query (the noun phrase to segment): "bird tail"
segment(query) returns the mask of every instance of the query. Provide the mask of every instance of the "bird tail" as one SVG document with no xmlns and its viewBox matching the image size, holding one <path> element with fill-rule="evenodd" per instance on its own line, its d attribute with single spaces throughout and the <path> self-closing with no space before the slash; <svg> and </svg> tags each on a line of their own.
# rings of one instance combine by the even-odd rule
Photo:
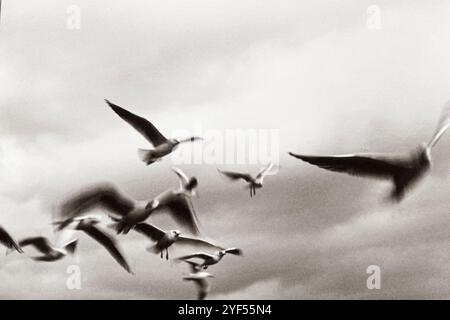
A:
<svg viewBox="0 0 450 320">
<path fill-rule="evenodd" d="M 143 149 L 138 149 L 138 155 L 141 160 L 148 165 L 149 165 L 156 161 L 156 160 L 153 154 L 153 150 Z"/>
<path fill-rule="evenodd" d="M 72 241 L 65 245 L 65 248 L 69 254 L 70 253 L 72 256 L 75 252 L 77 247 L 78 239 L 76 239 Z"/>
</svg>

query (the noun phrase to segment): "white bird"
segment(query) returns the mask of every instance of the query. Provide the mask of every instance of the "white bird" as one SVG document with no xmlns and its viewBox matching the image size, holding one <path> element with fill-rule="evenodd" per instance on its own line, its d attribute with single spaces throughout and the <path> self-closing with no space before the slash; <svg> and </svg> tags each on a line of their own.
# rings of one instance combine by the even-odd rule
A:
<svg viewBox="0 0 450 320">
<path fill-rule="evenodd" d="M 181 169 L 174 167 L 172 167 L 172 169 L 178 177 L 180 181 L 180 185 L 178 190 L 175 192 L 182 193 L 183 193 L 190 197 L 195 196 L 199 197 L 198 196 L 197 188 L 198 186 L 198 180 L 194 177 L 189 178 Z"/>
<path fill-rule="evenodd" d="M 197 218 L 189 197 L 183 192 L 179 192 L 173 188 L 160 194 L 151 200 L 137 201 L 125 195 L 111 184 L 105 183 L 88 189 L 73 197 L 64 202 L 60 207 L 60 216 L 64 218 L 71 218 L 79 216 L 97 208 L 102 208 L 120 219 L 116 224 L 116 229 L 118 233 L 128 233 L 131 228 L 138 223 L 145 221 L 151 215 L 156 213 L 165 212 L 171 215 L 179 224 L 188 228 L 193 234 L 199 234 Z"/>
<path fill-rule="evenodd" d="M 262 168 L 258 174 L 254 177 L 247 173 L 243 173 L 227 171 L 222 171 L 218 169 L 218 172 L 222 174 L 231 180 L 234 181 L 241 179 L 247 182 L 250 190 L 250 197 L 253 197 L 253 195 L 256 195 L 256 189 L 263 188 L 263 183 L 264 177 L 270 174 L 274 173 L 270 171 L 273 167 L 273 163 L 271 161 L 266 167 Z"/>
<path fill-rule="evenodd" d="M 165 231 L 157 227 L 150 224 L 144 223 L 140 223 L 133 227 L 135 231 L 144 235 L 156 243 L 155 245 L 148 248 L 147 250 L 159 254 L 163 259 L 163 253 L 165 249 L 166 255 L 166 259 L 169 259 L 168 248 L 175 244 L 178 245 L 186 245 L 196 247 L 205 247 L 219 249 L 223 249 L 223 248 L 205 240 L 184 236 L 182 236 L 180 230 L 173 230 Z"/>
<path fill-rule="evenodd" d="M 436 129 L 432 137 L 429 142 L 419 145 L 417 149 L 409 153 L 401 154 L 362 153 L 358 154 L 326 156 L 315 156 L 295 154 L 290 152 L 289 154 L 294 157 L 327 170 L 345 173 L 352 175 L 390 180 L 394 186 L 392 191 L 389 196 L 389 199 L 398 202 L 402 200 L 406 192 L 419 181 L 429 172 L 432 166 L 431 151 L 441 137 L 450 125 L 450 101 L 445 104 Z"/>
<path fill-rule="evenodd" d="M 18 244 L 22 247 L 31 245 L 41 253 L 44 255 L 40 256 L 32 257 L 33 260 L 40 261 L 44 261 L 48 262 L 60 260 L 69 254 L 73 255 L 76 249 L 78 240 L 76 239 L 72 240 L 60 247 L 52 245 L 46 237 L 32 237 L 21 240 Z"/>
<path fill-rule="evenodd" d="M 66 221 L 54 222 L 53 224 L 66 227 L 69 226 L 74 230 L 82 231 L 90 237 L 102 245 L 121 266 L 129 273 L 133 273 L 131 269 L 124 256 L 119 249 L 118 244 L 115 239 L 97 226 L 100 222 L 100 220 L 96 218 L 90 217 L 79 217 L 71 218 Z"/>
<path fill-rule="evenodd" d="M 191 142 L 199 140 L 203 140 L 203 138 L 195 136 L 183 139 L 168 139 L 158 131 L 158 130 L 151 122 L 146 119 L 136 115 L 105 99 L 105 101 L 117 115 L 129 124 L 148 140 L 154 148 L 150 150 L 139 149 L 139 155 L 142 161 L 149 165 L 156 161 L 160 160 L 165 156 L 173 152 L 180 143 Z"/>
<path fill-rule="evenodd" d="M 17 243 L 7 231 L 1 226 L 0 227 L 0 244 L 1 244 L 7 247 L 7 249 L 14 249 L 18 252 L 21 253 L 23 253 L 23 251 L 19 244 L 17 244 Z"/>
<path fill-rule="evenodd" d="M 209 278 L 213 278 L 214 276 L 208 272 L 202 271 L 198 264 L 195 263 L 190 261 L 184 261 L 189 264 L 191 269 L 191 273 L 188 275 L 183 277 L 183 280 L 188 281 L 192 281 L 196 284 L 198 292 L 198 300 L 202 300 L 206 298 L 207 295 L 210 290 L 210 285 L 208 281 L 206 280 Z"/>
<path fill-rule="evenodd" d="M 227 254 L 231 254 L 241 256 L 242 254 L 242 250 L 237 248 L 230 248 L 222 250 L 216 252 L 212 254 L 208 254 L 203 252 L 199 252 L 179 257 L 175 260 L 182 261 L 186 261 L 190 259 L 195 259 L 195 258 L 203 260 L 203 262 L 199 264 L 198 263 L 199 268 L 207 269 L 210 266 L 216 264 L 221 261 L 222 258 Z"/>
</svg>

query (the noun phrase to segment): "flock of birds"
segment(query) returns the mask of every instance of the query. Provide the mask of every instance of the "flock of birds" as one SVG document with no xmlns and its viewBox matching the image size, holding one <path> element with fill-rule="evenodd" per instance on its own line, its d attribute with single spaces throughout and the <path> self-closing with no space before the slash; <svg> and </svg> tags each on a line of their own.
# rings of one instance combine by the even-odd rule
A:
<svg viewBox="0 0 450 320">
<path fill-rule="evenodd" d="M 118 234 L 126 234 L 131 230 L 143 235 L 151 241 L 152 245 L 148 247 L 147 251 L 157 254 L 162 258 L 169 259 L 169 248 L 173 246 L 184 245 L 190 248 L 203 248 L 209 252 L 196 252 L 175 258 L 175 261 L 184 262 L 189 265 L 190 273 L 182 279 L 194 282 L 198 289 L 198 299 L 204 299 L 211 288 L 208 279 L 214 275 L 205 271 L 209 266 L 219 263 L 226 254 L 242 256 L 242 250 L 238 248 L 227 248 L 211 241 L 200 238 L 199 224 L 191 199 L 197 196 L 198 180 L 194 177 L 189 177 L 178 168 L 171 168 L 179 179 L 179 187 L 169 189 L 148 200 L 138 201 L 129 197 L 112 184 L 104 183 L 87 188 L 62 202 L 59 207 L 59 219 L 52 222 L 57 233 L 67 230 L 84 233 L 102 245 L 127 272 L 133 273 L 114 236 L 106 228 L 114 229 Z M 450 102 L 446 102 L 436 129 L 429 142 L 421 145 L 410 153 L 400 154 L 365 153 L 345 155 L 315 156 L 288 153 L 293 157 L 327 170 L 345 173 L 352 175 L 389 180 L 393 183 L 393 188 L 388 196 L 389 200 L 397 202 L 401 201 L 409 189 L 429 172 L 432 166 L 431 155 L 432 149 L 450 125 Z M 140 158 L 147 165 L 154 163 L 172 152 L 182 143 L 198 141 L 203 138 L 195 136 L 184 139 L 168 139 L 148 120 L 132 113 L 106 100 L 105 101 L 114 112 L 146 138 L 153 148 L 145 150 L 139 149 Z M 41 255 L 31 257 L 37 261 L 56 261 L 76 252 L 78 239 L 73 239 L 61 245 L 52 244 L 47 237 L 29 237 L 18 242 L 0 225 L 0 243 L 7 247 L 9 251 L 14 250 L 22 254 L 26 246 L 33 246 Z M 220 174 L 233 181 L 244 180 L 252 198 L 256 193 L 256 189 L 262 188 L 264 179 L 267 175 L 274 174 L 272 161 L 254 176 L 247 173 L 218 170 Z M 156 214 L 170 215 L 174 221 L 188 230 L 192 235 L 186 235 L 177 230 L 164 230 L 147 222 L 148 218 Z M 99 208 L 108 215 L 112 222 L 105 226 L 101 225 L 102 220 L 97 216 L 88 214 Z"/>
</svg>

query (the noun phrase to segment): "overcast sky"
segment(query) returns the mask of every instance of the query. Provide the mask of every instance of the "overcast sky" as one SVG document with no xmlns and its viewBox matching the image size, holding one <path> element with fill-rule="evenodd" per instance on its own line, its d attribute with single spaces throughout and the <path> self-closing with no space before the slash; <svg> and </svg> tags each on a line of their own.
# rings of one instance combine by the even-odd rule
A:
<svg viewBox="0 0 450 320">
<path fill-rule="evenodd" d="M 328 154 L 364 151 L 408 151 L 431 136 L 441 108 L 450 97 L 450 4 L 445 1 L 299 1 L 172 1 L 3 0 L 0 33 L 0 223 L 17 238 L 37 235 L 54 236 L 49 225 L 55 207 L 65 196 L 95 182 L 111 181 L 135 199 L 148 199 L 179 182 L 171 171 L 172 157 L 147 167 L 137 157 L 136 148 L 149 146 L 143 138 L 119 118 L 103 103 L 104 97 L 153 121 L 168 137 L 181 129 L 192 133 L 199 125 L 206 132 L 245 129 L 279 132 L 279 174 L 266 178 L 264 187 L 252 200 L 240 184 L 229 184 L 219 177 L 215 168 L 257 171 L 264 164 L 206 164 L 179 165 L 183 170 L 199 179 L 200 198 L 193 201 L 206 235 L 226 245 L 243 248 L 244 257 L 226 256 L 220 264 L 210 268 L 214 276 L 210 298 L 262 299 L 367 298 L 449 298 L 450 260 L 449 173 L 450 137 L 444 137 L 434 150 L 434 172 L 399 205 L 386 205 L 381 202 L 390 185 L 324 171 L 287 156 L 287 152 Z M 149 242 L 132 232 L 119 240 L 136 276 L 125 273 L 100 246 L 82 235 L 77 256 L 54 263 L 36 263 L 24 255 L 0 256 L 0 298 L 195 299 L 195 285 L 180 280 L 187 266 L 170 263 L 144 251 Z M 82 290 L 67 290 L 67 267 L 74 264 L 81 266 Z M 381 290 L 366 289 L 367 266 L 378 265 L 381 269 Z M 66 27 L 68 6 L 77 5 L 81 10 L 81 29 L 72 31 Z M 367 7 L 377 5 L 380 11 L 380 29 L 367 28 Z M 167 228 L 177 228 L 169 219 L 149 219 Z"/>
</svg>

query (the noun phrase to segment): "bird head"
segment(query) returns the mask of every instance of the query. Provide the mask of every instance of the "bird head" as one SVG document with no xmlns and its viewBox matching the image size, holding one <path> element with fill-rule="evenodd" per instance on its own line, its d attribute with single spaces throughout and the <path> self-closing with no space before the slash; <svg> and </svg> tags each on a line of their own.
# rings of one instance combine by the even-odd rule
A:
<svg viewBox="0 0 450 320">
<path fill-rule="evenodd" d="M 193 177 L 189 179 L 189 181 L 184 187 L 188 192 L 194 196 L 198 196 L 197 192 L 196 191 L 197 185 L 198 187 L 198 182 L 197 178 Z"/>
<path fill-rule="evenodd" d="M 218 254 L 221 258 L 222 257 L 226 255 L 226 250 L 222 250 L 218 252 Z"/>
<path fill-rule="evenodd" d="M 182 233 L 178 230 L 171 230 L 171 234 L 176 238 L 178 238 L 181 234 Z"/>
</svg>

